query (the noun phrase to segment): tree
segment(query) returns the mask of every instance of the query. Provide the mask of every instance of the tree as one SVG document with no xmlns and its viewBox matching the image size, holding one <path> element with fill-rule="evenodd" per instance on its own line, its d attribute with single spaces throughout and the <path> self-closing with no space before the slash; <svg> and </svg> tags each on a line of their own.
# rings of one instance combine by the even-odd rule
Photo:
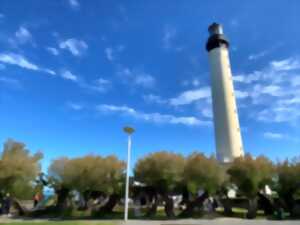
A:
<svg viewBox="0 0 300 225">
<path fill-rule="evenodd" d="M 34 193 L 34 182 L 36 178 L 40 172 L 41 169 L 39 161 L 43 158 L 41 151 L 35 154 L 31 154 L 29 150 L 26 147 L 24 143 L 18 142 L 12 139 L 8 139 L 4 144 L 3 150 L 0 156 L 0 197 L 7 193 L 9 193 L 12 199 L 12 203 L 21 216 L 27 211 L 21 205 L 17 199 L 31 199 Z"/>
<path fill-rule="evenodd" d="M 66 208 L 71 205 L 68 202 L 68 196 L 71 190 L 75 190 L 79 192 L 85 201 L 83 208 L 87 209 L 87 202 L 93 192 L 100 192 L 110 197 L 108 203 L 98 210 L 101 212 L 110 212 L 114 208 L 120 197 L 120 192 L 122 191 L 125 163 L 119 160 L 114 156 L 103 157 L 99 156 L 86 156 L 84 157 L 71 159 L 65 158 L 61 158 L 53 161 L 49 169 L 49 174 L 52 185 L 55 189 L 58 195 L 57 208 Z"/>
<path fill-rule="evenodd" d="M 35 180 L 39 174 L 41 169 L 40 165 L 40 161 L 43 157 L 41 152 L 33 154 L 27 149 L 24 143 L 19 142 L 12 139 L 8 139 L 4 144 L 3 150 L 0 156 L 0 186 L 1 192 L 10 193 L 10 195 L 16 198 L 25 199 L 31 199 L 33 195 L 34 188 L 33 184 Z"/>
<path fill-rule="evenodd" d="M 216 159 L 213 157 L 207 157 L 203 154 L 195 152 L 189 156 L 186 161 L 183 178 L 184 176 L 183 182 L 186 186 L 188 193 L 190 193 L 194 196 L 194 200 L 190 202 L 189 198 L 185 200 L 187 203 L 186 209 L 182 212 L 181 216 L 191 216 L 196 206 L 202 206 L 205 199 L 211 195 L 215 194 L 218 189 L 219 189 L 225 178 L 225 173 L 224 175 L 223 170 Z M 196 195 L 201 188 L 204 192 L 203 195 L 199 196 Z"/>
<path fill-rule="evenodd" d="M 175 190 L 182 180 L 185 160 L 183 156 L 181 155 L 165 151 L 160 151 L 146 156 L 138 161 L 135 167 L 134 171 L 134 175 L 136 180 L 145 184 L 149 187 L 152 187 L 155 191 L 154 197 L 154 201 L 148 213 L 149 216 L 155 215 L 157 209 L 158 201 L 158 195 L 162 195 L 165 202 L 165 212 L 168 217 L 174 217 L 174 206 L 172 197 L 170 196 Z"/>
<path fill-rule="evenodd" d="M 241 157 L 234 160 L 234 161 L 229 168 L 227 172 L 230 177 L 230 181 L 238 187 L 238 191 L 243 195 L 248 198 L 248 209 L 247 218 L 253 218 L 256 216 L 257 206 L 257 196 L 260 190 L 266 186 L 264 185 L 272 184 L 272 178 L 274 178 L 275 172 L 273 163 L 270 160 L 263 156 L 261 156 L 254 158 L 250 155 L 246 155 L 245 157 Z"/>
<path fill-rule="evenodd" d="M 282 206 L 288 211 L 290 212 L 292 216 L 300 216 L 300 214 L 299 209 L 297 212 L 297 209 L 296 198 L 299 197 L 300 185 L 300 163 L 299 159 L 295 159 L 291 161 L 287 160 L 282 163 L 277 164 L 277 171 L 278 179 L 277 183 L 276 190 L 281 201 Z"/>
</svg>

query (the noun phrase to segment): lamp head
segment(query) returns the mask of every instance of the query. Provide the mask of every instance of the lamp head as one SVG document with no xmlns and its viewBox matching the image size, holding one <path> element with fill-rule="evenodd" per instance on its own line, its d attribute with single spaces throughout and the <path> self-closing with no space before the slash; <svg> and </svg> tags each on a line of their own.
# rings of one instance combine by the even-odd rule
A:
<svg viewBox="0 0 300 225">
<path fill-rule="evenodd" d="M 123 128 L 123 131 L 128 134 L 130 135 L 130 134 L 134 133 L 135 129 L 134 131 L 134 128 L 127 126 Z"/>
</svg>

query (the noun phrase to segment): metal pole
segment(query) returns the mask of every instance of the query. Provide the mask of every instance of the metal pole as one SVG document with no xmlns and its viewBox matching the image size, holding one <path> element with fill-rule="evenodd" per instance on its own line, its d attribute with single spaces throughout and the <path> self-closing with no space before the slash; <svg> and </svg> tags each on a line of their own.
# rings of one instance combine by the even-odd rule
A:
<svg viewBox="0 0 300 225">
<path fill-rule="evenodd" d="M 131 135 L 128 135 L 128 144 L 127 161 L 127 165 L 126 178 L 126 182 L 125 199 L 125 208 L 124 217 L 125 223 L 128 219 L 128 209 L 129 187 L 129 175 L 130 165 L 131 149 Z"/>
</svg>

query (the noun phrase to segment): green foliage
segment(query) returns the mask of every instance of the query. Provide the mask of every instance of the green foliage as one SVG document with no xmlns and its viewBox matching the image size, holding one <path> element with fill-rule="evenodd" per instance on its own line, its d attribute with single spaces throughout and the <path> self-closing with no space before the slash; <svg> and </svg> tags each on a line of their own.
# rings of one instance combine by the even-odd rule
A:
<svg viewBox="0 0 300 225">
<path fill-rule="evenodd" d="M 225 178 L 225 175 L 222 168 L 214 157 L 207 158 L 204 154 L 195 152 L 189 156 L 186 160 L 184 171 L 184 183 L 187 185 L 188 191 L 194 194 L 200 189 L 205 189 L 209 194 L 215 193 L 220 186 L 223 182 Z"/>
<path fill-rule="evenodd" d="M 8 139 L 4 144 L 3 152 L 1 153 L 0 160 L 0 187 L 2 192 L 10 193 L 12 196 L 23 199 L 26 198 L 32 198 L 32 194 L 34 190 L 34 186 L 33 184 L 36 178 L 40 172 L 40 164 L 39 162 L 43 157 L 41 153 L 39 152 L 33 155 L 30 154 L 30 152 L 23 143 Z"/>
<path fill-rule="evenodd" d="M 236 185 L 241 193 L 247 197 L 251 198 L 256 196 L 257 192 L 266 185 L 272 183 L 272 178 L 274 178 L 275 172 L 273 163 L 265 157 L 261 156 L 254 158 L 250 155 L 246 155 L 243 159 L 242 157 L 235 159 L 227 171 L 230 177 L 230 181 Z"/>
<path fill-rule="evenodd" d="M 103 157 L 99 156 L 83 156 L 85 157 L 71 159 L 65 158 L 56 159 L 52 163 L 49 168 L 49 179 L 54 187 L 58 188 L 59 187 L 69 188 L 71 190 L 75 190 L 81 193 L 92 191 L 99 191 L 107 194 L 118 193 L 121 191 L 123 180 L 124 175 L 125 163 L 119 160 L 114 156 Z"/>
<path fill-rule="evenodd" d="M 276 188 L 279 195 L 279 196 L 283 196 L 292 195 L 290 196 L 296 195 L 300 190 L 300 163 L 299 159 L 295 159 L 291 161 L 286 160 L 282 163 L 277 164 L 277 173 L 278 179 Z M 298 196 L 293 196 L 296 197 Z"/>
<path fill-rule="evenodd" d="M 155 187 L 159 191 L 164 193 L 172 190 L 182 181 L 185 161 L 184 157 L 182 155 L 169 152 L 165 151 L 160 151 L 146 156 L 138 161 L 135 167 L 134 171 L 135 179 L 149 186 Z"/>
</svg>

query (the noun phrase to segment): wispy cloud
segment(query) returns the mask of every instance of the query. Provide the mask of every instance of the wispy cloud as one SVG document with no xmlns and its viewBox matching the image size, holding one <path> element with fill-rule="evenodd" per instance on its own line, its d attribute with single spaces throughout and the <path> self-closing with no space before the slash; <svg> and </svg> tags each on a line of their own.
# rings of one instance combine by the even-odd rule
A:
<svg viewBox="0 0 300 225">
<path fill-rule="evenodd" d="M 258 53 L 249 55 L 248 59 L 251 60 L 256 60 L 262 57 L 263 57 L 268 54 L 268 51 L 264 50 L 266 51 L 262 51 Z"/>
<path fill-rule="evenodd" d="M 206 87 L 202 87 L 197 89 L 185 91 L 178 96 L 174 98 L 170 99 L 170 104 L 176 106 L 185 105 L 190 104 L 201 99 L 207 99 L 211 97 L 211 91 L 209 87 L 207 85 Z"/>
<path fill-rule="evenodd" d="M 80 103 L 68 102 L 67 104 L 67 108 L 68 107 L 73 110 L 78 111 L 80 111 L 85 108 L 84 107 L 81 103 L 80 105 Z"/>
<path fill-rule="evenodd" d="M 116 47 L 115 48 L 111 47 L 104 48 L 106 49 L 104 50 L 107 60 L 111 62 L 115 61 L 119 54 L 124 51 L 125 47 L 124 45 L 120 45 Z"/>
<path fill-rule="evenodd" d="M 74 9 L 79 9 L 80 8 L 80 4 L 78 0 L 68 0 L 68 2 L 71 8 Z"/>
<path fill-rule="evenodd" d="M 78 79 L 77 75 L 73 74 L 71 71 L 67 70 L 63 70 L 61 73 L 61 77 L 64 79 L 69 80 L 76 82 L 78 81 Z"/>
<path fill-rule="evenodd" d="M 55 72 L 52 70 L 43 68 L 31 62 L 23 56 L 18 54 L 12 53 L 0 53 L 0 62 L 7 64 L 13 65 L 26 69 L 36 71 L 40 71 L 53 75 L 55 75 Z"/>
<path fill-rule="evenodd" d="M 22 86 L 20 81 L 16 79 L 7 77 L 0 77 L 0 85 L 1 83 L 3 84 L 10 87 L 11 88 L 18 88 L 18 89 L 22 87 L 20 86 Z"/>
<path fill-rule="evenodd" d="M 126 84 L 138 86 L 145 88 L 152 88 L 154 87 L 156 83 L 156 79 L 150 74 L 147 73 L 142 70 L 140 70 L 136 69 L 132 70 L 126 67 L 123 67 L 118 70 L 117 74 L 123 82 L 128 83 Z"/>
<path fill-rule="evenodd" d="M 269 132 L 265 132 L 264 134 L 263 132 L 263 136 L 268 139 L 283 139 L 284 137 L 284 135 L 280 133 Z"/>
<path fill-rule="evenodd" d="M 96 79 L 92 81 L 86 81 L 83 77 L 76 74 L 75 74 L 69 70 L 65 69 L 62 69 L 60 75 L 63 79 L 71 81 L 77 84 L 78 86 L 79 87 L 87 90 L 96 92 L 103 93 L 107 92 L 111 87 L 112 85 L 111 81 L 101 78 L 101 77 Z"/>
<path fill-rule="evenodd" d="M 112 86 L 112 85 L 111 81 L 108 80 L 103 78 L 99 78 L 89 83 L 86 82 L 82 80 L 80 81 L 80 85 L 81 87 L 89 90 L 94 91 L 101 93 L 104 93 L 108 91 Z"/>
<path fill-rule="evenodd" d="M 247 74 L 242 74 L 234 77 L 235 84 L 244 90 L 244 92 L 248 93 L 247 100 L 251 100 L 247 103 L 248 115 L 249 115 L 259 121 L 268 122 L 283 123 L 283 122 L 292 124 L 300 120 L 300 90 L 299 92 L 300 80 L 298 74 L 300 71 L 300 59 L 296 57 L 292 57 L 282 60 L 272 60 L 266 67 Z"/>
<path fill-rule="evenodd" d="M 179 124 L 189 126 L 204 126 L 211 125 L 210 121 L 204 121 L 200 120 L 197 118 L 192 116 L 188 117 L 180 117 L 172 115 L 167 114 L 153 113 L 148 113 L 140 112 L 132 108 L 126 106 L 122 106 L 110 105 L 103 104 L 96 107 L 99 112 L 106 113 L 116 113 L 125 116 L 129 116 L 135 119 L 151 122 L 159 124 Z"/>
<path fill-rule="evenodd" d="M 69 51 L 75 56 L 81 56 L 88 48 L 88 47 L 87 43 L 82 40 L 78 40 L 74 38 L 71 38 L 64 41 L 62 41 L 59 43 L 59 47 L 62 49 L 65 49 Z"/>
<path fill-rule="evenodd" d="M 5 15 L 1 13 L 0 14 L 0 19 L 6 18 L 5 17 Z"/>
<path fill-rule="evenodd" d="M 263 135 L 263 137 L 267 139 L 278 140 L 284 140 L 288 141 L 299 142 L 299 138 L 292 137 L 287 134 L 272 132 L 264 132 Z"/>
<path fill-rule="evenodd" d="M 57 48 L 51 47 L 47 47 L 46 50 L 50 53 L 55 56 L 59 55 L 59 50 Z"/>
<path fill-rule="evenodd" d="M 273 61 L 270 63 L 272 68 L 277 71 L 288 71 L 298 69 L 300 69 L 300 63 L 298 59 L 294 58 L 289 58 L 287 59 L 286 59 L 278 61 Z"/>
<path fill-rule="evenodd" d="M 24 44 L 32 40 L 32 36 L 29 30 L 25 27 L 21 26 L 16 32 L 15 35 L 17 40 L 20 44 Z"/>
<path fill-rule="evenodd" d="M 166 49 L 170 49 L 172 46 L 172 42 L 175 38 L 177 34 L 177 30 L 173 27 L 169 26 L 165 26 L 163 34 L 162 43 L 163 41 L 163 47 Z"/>
<path fill-rule="evenodd" d="M 168 103 L 168 101 L 164 99 L 163 100 L 160 96 L 152 94 L 146 94 L 148 95 L 143 95 L 143 99 L 147 102 L 149 103 L 164 104 Z"/>
<path fill-rule="evenodd" d="M 35 46 L 35 44 L 33 40 L 33 37 L 31 33 L 28 29 L 28 28 L 24 26 L 20 26 L 16 32 L 15 33 L 14 37 L 8 38 L 8 43 L 14 47 L 16 48 L 17 46 L 25 44 L 30 43 Z"/>
</svg>

